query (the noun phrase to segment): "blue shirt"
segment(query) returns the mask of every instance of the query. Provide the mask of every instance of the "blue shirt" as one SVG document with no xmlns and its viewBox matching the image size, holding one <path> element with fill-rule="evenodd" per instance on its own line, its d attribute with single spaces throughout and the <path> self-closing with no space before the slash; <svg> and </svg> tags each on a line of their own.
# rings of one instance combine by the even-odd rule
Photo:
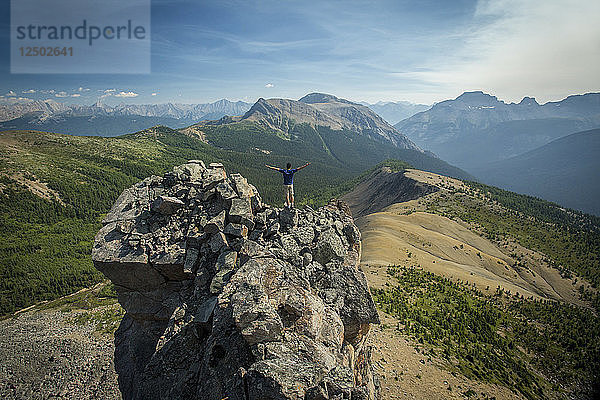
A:
<svg viewBox="0 0 600 400">
<path fill-rule="evenodd" d="M 295 172 L 297 172 L 298 169 L 294 168 L 294 169 L 285 170 L 283 169 L 279 169 L 279 173 L 280 171 L 283 175 L 284 181 L 284 185 L 292 185 L 293 183 L 293 176 Z"/>
</svg>

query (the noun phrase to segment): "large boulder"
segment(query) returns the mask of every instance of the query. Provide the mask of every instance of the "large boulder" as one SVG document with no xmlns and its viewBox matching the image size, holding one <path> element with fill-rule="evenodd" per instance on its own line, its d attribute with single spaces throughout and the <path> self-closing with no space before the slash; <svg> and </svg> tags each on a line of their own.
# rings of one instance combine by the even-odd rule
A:
<svg viewBox="0 0 600 400">
<path fill-rule="evenodd" d="M 359 268 L 360 234 L 344 204 L 334 201 L 320 209 L 283 210 L 264 206 L 256 189 L 239 174 L 227 175 L 222 165 L 191 161 L 160 177 L 152 176 L 124 191 L 106 217 L 96 238 L 92 254 L 94 265 L 115 283 L 120 301 L 126 313 L 115 335 L 115 363 L 123 399 L 205 399 L 209 400 L 290 399 L 376 399 L 369 347 L 364 344 L 371 324 L 380 322 L 364 276 Z"/>
</svg>

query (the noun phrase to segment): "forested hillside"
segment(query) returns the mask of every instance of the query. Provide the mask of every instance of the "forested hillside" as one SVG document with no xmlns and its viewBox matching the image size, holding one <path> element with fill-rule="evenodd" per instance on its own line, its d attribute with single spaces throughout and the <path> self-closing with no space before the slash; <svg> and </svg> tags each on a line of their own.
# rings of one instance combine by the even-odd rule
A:
<svg viewBox="0 0 600 400">
<path fill-rule="evenodd" d="M 387 272 L 391 278 L 388 288 L 371 290 L 378 307 L 398 320 L 395 330 L 408 338 L 425 357 L 437 359 L 454 374 L 458 373 L 470 379 L 503 386 L 528 399 L 542 399 L 560 397 L 568 394 L 574 398 L 594 398 L 600 388 L 597 383 L 600 360 L 600 348 L 597 340 L 600 334 L 600 319 L 589 310 L 559 302 L 543 300 L 526 300 L 499 290 L 491 296 L 465 284 L 457 283 L 424 270 L 419 266 L 390 266 Z"/>
<path fill-rule="evenodd" d="M 102 214 L 107 212 L 123 189 L 152 174 L 160 174 L 190 159 L 201 159 L 207 162 L 224 162 L 228 171 L 241 173 L 258 187 L 266 202 L 281 204 L 280 175 L 264 168 L 265 163 L 283 165 L 289 161 L 297 165 L 310 160 L 300 155 L 268 155 L 260 152 L 244 153 L 219 149 L 170 129 L 159 127 L 142 133 L 116 138 L 84 137 L 53 134 L 29 131 L 5 132 L 0 134 L 0 153 L 2 160 L 0 174 L 0 234 L 4 238 L 0 243 L 0 314 L 8 313 L 38 301 L 50 299 L 73 292 L 98 281 L 102 277 L 92 266 L 89 254 L 94 235 L 99 230 Z M 353 176 L 354 171 L 317 160 L 297 178 L 297 194 L 303 204 L 314 204 L 326 201 L 341 183 Z"/>
<path fill-rule="evenodd" d="M 459 178 L 468 179 L 470 175 L 458 168 L 451 165 L 427 152 L 401 148 L 375 140 L 347 129 L 337 130 L 322 126 L 315 126 L 307 123 L 295 124 L 291 120 L 289 132 L 285 133 L 266 128 L 256 123 L 244 121 L 240 123 L 223 125 L 206 125 L 199 127 L 204 135 L 208 143 L 220 148 L 241 152 L 253 154 L 283 155 L 293 157 L 300 155 L 308 159 L 317 161 L 355 173 L 361 172 L 371 167 L 385 159 L 399 159 L 407 162 L 416 168 Z"/>
</svg>

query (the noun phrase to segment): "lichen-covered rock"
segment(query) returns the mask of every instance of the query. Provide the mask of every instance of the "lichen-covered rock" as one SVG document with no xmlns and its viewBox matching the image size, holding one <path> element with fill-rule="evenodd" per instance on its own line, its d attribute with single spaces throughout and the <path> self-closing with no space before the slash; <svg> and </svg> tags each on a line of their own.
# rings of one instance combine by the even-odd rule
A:
<svg viewBox="0 0 600 400">
<path fill-rule="evenodd" d="M 359 268 L 360 234 L 343 202 L 334 201 L 320 209 L 277 209 L 264 206 L 255 187 L 239 174 L 227 175 L 221 163 L 213 163 L 206 167 L 202 161 L 191 161 L 160 177 L 153 176 L 125 190 L 106 217 L 95 241 L 92 255 L 95 266 L 113 281 L 126 313 L 115 336 L 115 365 L 124 399 L 205 399 L 209 400 L 290 399 L 376 399 L 369 349 L 364 345 L 370 324 L 379 320 L 363 274 Z"/>
<path fill-rule="evenodd" d="M 184 202 L 177 198 L 165 196 L 159 196 L 152 204 L 151 209 L 153 211 L 168 215 L 174 214 L 178 209 L 184 206 Z"/>
<path fill-rule="evenodd" d="M 280 212 L 279 217 L 280 223 L 285 226 L 295 226 L 298 224 L 299 216 L 299 211 L 296 209 L 285 208 Z"/>
</svg>

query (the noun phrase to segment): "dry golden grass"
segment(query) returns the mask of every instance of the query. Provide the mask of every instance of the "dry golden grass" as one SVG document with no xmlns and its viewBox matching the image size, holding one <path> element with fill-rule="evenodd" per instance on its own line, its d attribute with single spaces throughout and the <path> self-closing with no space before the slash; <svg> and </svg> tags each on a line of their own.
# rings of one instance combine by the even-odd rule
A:
<svg viewBox="0 0 600 400">
<path fill-rule="evenodd" d="M 575 285 L 572 279 L 563 279 L 558 271 L 550 266 L 543 255 L 509 240 L 503 245 L 489 241 L 480 234 L 477 228 L 462 221 L 452 220 L 439 215 L 425 212 L 427 200 L 435 196 L 452 196 L 451 190 L 468 191 L 468 187 L 461 181 L 432 173 L 416 170 L 408 170 L 404 176 L 438 187 L 442 190 L 418 199 L 391 205 L 378 212 L 357 219 L 356 223 L 362 234 L 362 263 L 375 266 L 401 265 L 406 266 L 421 266 L 426 270 L 448 278 L 475 286 L 483 292 L 494 293 L 498 287 L 511 293 L 535 298 L 560 299 L 574 304 L 586 306 L 580 299 L 577 290 L 579 286 L 586 283 L 580 279 Z"/>
<path fill-rule="evenodd" d="M 498 286 L 507 291 L 521 294 L 526 297 L 560 299 L 575 304 L 587 306 L 579 297 L 576 289 L 583 283 L 580 279 L 576 285 L 572 280 L 562 278 L 557 270 L 549 266 L 544 255 L 518 245 L 515 241 L 508 240 L 503 243 L 494 243 L 482 236 L 477 226 L 471 226 L 463 221 L 450 219 L 439 215 L 425 212 L 428 202 L 436 196 L 452 196 L 454 191 L 469 192 L 469 188 L 461 181 L 431 173 L 417 170 L 407 170 L 405 176 L 437 187 L 442 190 L 411 201 L 393 204 L 380 211 L 355 219 L 362 234 L 361 266 L 371 288 L 383 288 L 394 283 L 394 279 L 387 274 L 387 265 L 420 266 L 426 270 L 448 278 L 475 286 L 484 293 L 493 293 Z M 425 355 L 416 343 L 395 329 L 398 322 L 392 317 L 380 311 L 382 324 L 372 328 L 368 341 L 374 350 L 373 356 L 376 370 L 380 379 L 382 399 L 464 399 L 466 392 L 475 393 L 471 398 L 522 399 L 522 396 L 504 387 L 471 380 L 458 373 L 451 373 L 448 364 L 438 358 Z"/>
</svg>

